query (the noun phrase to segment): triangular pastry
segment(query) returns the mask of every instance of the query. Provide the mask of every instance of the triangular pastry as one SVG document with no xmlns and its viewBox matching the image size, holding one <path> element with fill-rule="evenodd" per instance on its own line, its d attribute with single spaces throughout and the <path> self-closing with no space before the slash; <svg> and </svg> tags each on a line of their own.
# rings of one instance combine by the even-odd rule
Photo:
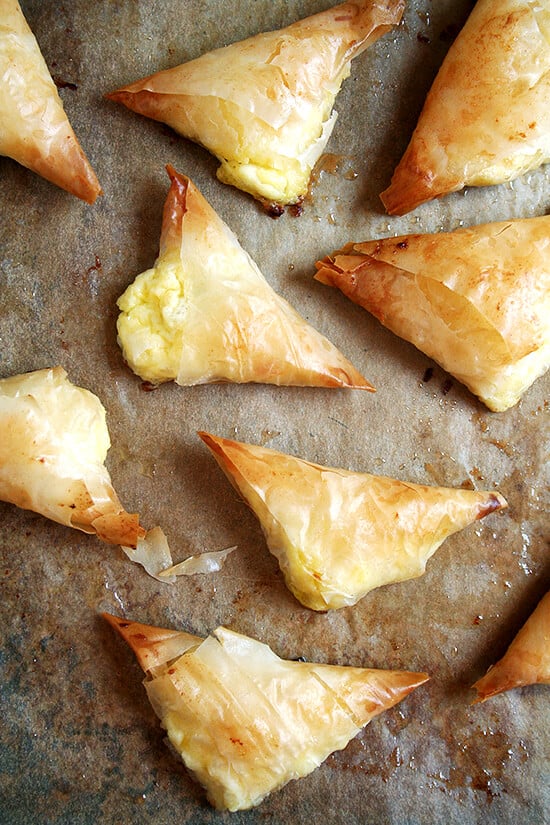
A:
<svg viewBox="0 0 550 825">
<path fill-rule="evenodd" d="M 175 631 L 171 632 L 104 614 L 107 620 L 131 646 L 147 675 L 145 686 L 152 705 L 168 735 L 170 742 L 190 771 L 206 790 L 209 802 L 218 809 L 243 810 L 258 805 L 269 793 L 312 772 L 333 752 L 344 748 L 372 718 L 396 704 L 428 678 L 427 674 L 281 660 L 267 645 L 220 626 L 206 640 Z"/>
<path fill-rule="evenodd" d="M 403 14 L 404 0 L 364 0 L 342 4 L 297 22 L 282 30 L 264 33 L 203 55 L 197 59 L 138 81 L 106 96 L 141 114 L 166 123 L 183 136 L 203 145 L 219 159 L 218 179 L 248 192 L 265 203 L 280 207 L 300 201 L 307 192 L 311 172 L 330 136 L 336 117 L 332 110 L 335 98 L 344 79 L 349 75 L 351 60 L 398 22 Z"/>
<path fill-rule="evenodd" d="M 89 203 L 93 203 L 101 191 L 99 183 L 72 129 L 53 81 L 36 40 L 24 17 L 17 0 L 0 0 L 0 154 L 11 158 L 62 188 Z"/>
<path fill-rule="evenodd" d="M 159 527 L 147 532 L 139 523 L 139 516 L 125 511 L 112 485 L 109 473 L 104 464 L 110 444 L 104 407 L 94 393 L 71 384 L 62 366 L 14 376 L 0 380 L 0 500 L 40 514 L 56 522 L 96 536 L 103 541 L 121 546 L 153 575 L 171 563 L 165 537 Z"/>
<path fill-rule="evenodd" d="M 488 514 L 507 505 L 500 493 L 434 487 L 404 482 L 390 478 L 317 465 L 267 448 L 240 443 L 201 432 L 200 436 L 232 483 L 258 518 L 270 550 L 277 558 L 288 588 L 304 606 L 320 611 L 352 605 L 374 588 L 423 575 L 427 561 L 447 537 Z"/>
<path fill-rule="evenodd" d="M 119 299 L 118 337 L 125 359 L 133 371 L 143 379 L 155 384 L 171 380 L 185 386 L 219 381 L 268 383 L 282 385 L 373 388 L 328 340 L 306 323 L 290 305 L 275 293 L 237 239 L 188 178 L 168 167 L 171 185 L 164 209 L 159 255 L 153 268 L 141 274 Z"/>
<path fill-rule="evenodd" d="M 481 702 L 502 692 L 519 687 L 536 684 L 550 684 L 550 591 L 542 599 L 522 628 L 517 634 L 504 655 L 489 671 L 472 686 L 477 692 L 477 697 L 474 703 Z"/>
<path fill-rule="evenodd" d="M 406 152 L 395 170 L 390 186 L 380 195 L 389 214 L 404 214 L 424 202 L 467 186 L 486 186 L 510 181 L 550 160 L 550 9 L 548 1 L 516 0 L 478 0 L 463 29 L 452 45 L 433 83 Z"/>
<path fill-rule="evenodd" d="M 393 332 L 413 344 L 462 382 L 493 411 L 503 411 L 516 404 L 522 395 L 550 366 L 550 216 L 481 225 L 446 233 L 410 235 L 352 244 L 318 262 L 316 279 L 339 289 L 349 298 L 369 311 Z"/>
</svg>

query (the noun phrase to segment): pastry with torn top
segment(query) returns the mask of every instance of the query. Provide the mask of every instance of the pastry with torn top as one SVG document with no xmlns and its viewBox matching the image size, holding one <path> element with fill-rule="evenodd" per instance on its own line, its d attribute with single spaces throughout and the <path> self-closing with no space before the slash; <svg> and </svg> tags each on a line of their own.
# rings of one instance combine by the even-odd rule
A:
<svg viewBox="0 0 550 825">
<path fill-rule="evenodd" d="M 154 577 L 172 562 L 164 534 L 158 526 L 147 532 L 139 523 L 139 516 L 125 511 L 112 485 L 109 473 L 104 464 L 110 444 L 104 407 L 93 393 L 70 382 L 64 369 L 60 366 L 14 376 L 0 380 L 0 500 L 40 514 L 58 523 L 96 536 L 107 543 L 121 545 L 129 557 L 138 562 Z"/>
<path fill-rule="evenodd" d="M 393 175 L 390 186 L 382 193 L 381 197 L 388 214 L 404 214 L 422 203 L 465 187 L 494 185 L 510 181 L 548 162 L 550 155 L 550 3 L 527 0 L 478 0 L 462 30 L 452 45 L 433 83 L 408 146 Z"/>
<path fill-rule="evenodd" d="M 525 686 L 539 684 L 550 684 L 550 591 L 540 601 L 534 611 L 514 638 L 503 657 L 490 668 L 472 687 L 478 692 L 474 703 L 482 702 L 502 692 Z"/>
<path fill-rule="evenodd" d="M 322 466 L 263 447 L 238 442 L 201 432 L 200 436 L 230 481 L 258 517 L 270 551 L 277 559 L 289 589 L 304 606 L 321 611 L 352 605 L 372 590 L 380 586 L 421 576 L 429 559 L 447 537 L 479 519 L 507 505 L 500 493 L 427 486 L 369 474 Z"/>
<path fill-rule="evenodd" d="M 336 119 L 333 104 L 342 83 L 349 74 L 351 60 L 399 22 L 405 5 L 404 0 L 362 0 L 338 5 L 277 31 L 263 33 L 203 55 L 189 62 L 138 81 L 107 95 L 112 100 L 122 103 L 134 111 L 167 124 L 180 134 L 206 147 L 221 163 L 217 175 L 222 182 L 238 187 L 280 213 L 285 205 L 300 202 L 307 192 L 311 171 L 325 148 Z"/>
<path fill-rule="evenodd" d="M 55 184 L 89 203 L 93 203 L 101 192 L 99 182 L 76 137 L 65 112 L 59 95 L 36 40 L 16 0 L 0 0 L 0 154 L 11 158 Z"/>
<path fill-rule="evenodd" d="M 343 749 L 375 716 L 395 705 L 429 678 L 425 673 L 364 668 L 282 660 L 265 644 L 220 626 L 206 640 L 183 632 L 153 627 L 102 614 L 130 645 L 147 676 L 144 683 L 150 701 L 168 735 L 168 739 L 191 773 L 205 788 L 209 802 L 218 809 L 234 811 L 252 808 L 291 780 L 305 777 L 313 771 L 334 751 Z"/>
<path fill-rule="evenodd" d="M 416 234 L 351 244 L 318 262 L 316 278 L 323 283 L 337 287 L 349 298 L 372 313 L 382 324 L 432 358 L 467 387 L 492 411 L 503 411 L 515 405 L 535 380 L 546 372 L 550 364 L 550 215 L 488 224 L 433 234 Z"/>
<path fill-rule="evenodd" d="M 153 268 L 139 275 L 119 299 L 118 338 L 125 360 L 134 372 L 146 381 L 156 384 L 172 380 L 183 386 L 224 381 L 327 387 L 352 387 L 373 391 L 372 386 L 330 342 L 314 329 L 283 299 L 275 293 L 237 239 L 188 178 L 168 167 L 171 184 L 164 208 L 159 255 Z"/>
</svg>

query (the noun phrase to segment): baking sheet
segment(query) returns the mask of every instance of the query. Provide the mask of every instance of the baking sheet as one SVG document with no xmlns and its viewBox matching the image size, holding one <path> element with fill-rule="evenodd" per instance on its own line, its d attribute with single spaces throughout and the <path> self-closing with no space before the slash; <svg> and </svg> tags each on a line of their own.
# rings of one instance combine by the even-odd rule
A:
<svg viewBox="0 0 550 825">
<path fill-rule="evenodd" d="M 106 193 L 90 208 L 9 160 L 0 158 L 0 376 L 61 364 L 73 382 L 91 389 L 105 404 L 112 443 L 107 463 L 116 489 L 129 511 L 139 511 L 146 527 L 160 524 L 168 535 L 175 562 L 193 553 L 239 545 L 220 573 L 159 585 L 115 548 L 0 502 L 2 576 L 0 822 L 71 825 L 129 823 L 301 823 L 321 818 L 324 823 L 540 823 L 548 821 L 548 689 L 543 686 L 519 689 L 472 708 L 470 686 L 503 651 L 548 587 L 548 376 L 536 382 L 517 407 L 503 414 L 490 414 L 467 390 L 337 292 L 313 281 L 314 261 L 349 241 L 414 231 L 449 230 L 465 224 L 547 213 L 550 195 L 548 166 L 509 185 L 455 194 L 398 219 L 385 216 L 378 198 L 409 139 L 427 90 L 453 38 L 473 5 L 469 0 L 409 0 L 403 24 L 356 60 L 337 101 L 339 118 L 301 217 L 268 218 L 251 198 L 215 180 L 216 162 L 207 152 L 162 127 L 103 99 L 104 92 L 263 29 L 277 28 L 331 5 L 324 0 L 173 0 L 23 1 L 22 7 L 58 84 L 69 116 Z M 373 722 L 345 750 L 330 757 L 315 773 L 269 797 L 257 810 L 238 814 L 215 813 L 205 802 L 203 792 L 168 749 L 142 686 L 142 674 L 131 653 L 98 616 L 101 611 L 204 635 L 221 623 L 267 642 L 280 656 L 343 664 L 429 671 L 432 680 Z M 157 255 L 162 207 L 168 187 L 167 162 L 191 177 L 257 262 L 270 283 L 348 356 L 378 389 L 377 395 L 351 391 L 220 385 L 184 389 L 170 384 L 149 393 L 124 365 L 115 339 L 116 298 Z M 300 606 L 288 592 L 253 515 L 237 497 L 195 434 L 198 429 L 271 447 L 324 464 L 384 474 L 416 482 L 498 489 L 509 499 L 509 508 L 448 539 L 433 557 L 423 578 L 375 590 L 354 607 L 319 615 Z"/>
</svg>

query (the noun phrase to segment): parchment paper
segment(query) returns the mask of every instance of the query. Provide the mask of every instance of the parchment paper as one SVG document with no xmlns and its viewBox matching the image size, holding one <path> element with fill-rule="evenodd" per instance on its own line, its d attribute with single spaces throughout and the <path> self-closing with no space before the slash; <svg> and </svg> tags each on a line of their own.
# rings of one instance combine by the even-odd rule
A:
<svg viewBox="0 0 550 825">
<path fill-rule="evenodd" d="M 91 208 L 5 158 L 0 159 L 0 376 L 62 364 L 73 382 L 94 391 L 106 406 L 112 446 L 107 460 L 113 482 L 128 511 L 139 511 L 146 527 L 160 524 L 168 535 L 175 562 L 195 553 L 238 545 L 221 572 L 159 585 L 115 548 L 5 504 L 0 504 L 0 555 L 2 563 L 0 822 L 12 825 L 137 825 L 141 823 L 392 823 L 548 823 L 549 692 L 544 686 L 519 689 L 472 708 L 470 685 L 500 656 L 548 587 L 548 376 L 536 382 L 517 407 L 502 414 L 490 414 L 467 390 L 337 292 L 313 281 L 314 261 L 347 242 L 412 231 L 449 230 L 461 225 L 546 213 L 550 198 L 548 166 L 509 185 L 454 194 L 400 219 L 384 216 L 379 197 L 409 139 L 426 93 L 451 42 L 472 7 L 471 0 L 409 0 L 403 24 L 355 61 L 337 102 L 339 118 L 301 217 L 268 218 L 251 198 L 216 181 L 214 158 L 164 127 L 103 99 L 104 92 L 264 29 L 277 28 L 331 5 L 325 0 L 72 0 L 23 0 L 22 7 L 58 83 L 71 122 L 100 179 L 105 195 Z M 143 675 L 131 653 L 98 616 L 103 609 L 136 620 L 205 635 L 220 623 L 260 639 L 284 657 L 363 666 L 427 670 L 432 681 L 382 716 L 310 776 L 272 795 L 256 810 L 241 814 L 218 814 L 166 745 L 141 683 Z M 167 184 L 166 162 L 191 177 L 259 265 L 269 282 L 352 360 L 378 390 L 376 395 L 350 391 L 220 385 L 184 389 L 170 384 L 148 393 L 123 363 L 116 341 L 116 299 L 136 276 L 154 263 Z M 253 515 L 237 497 L 197 437 L 197 429 L 273 447 L 323 464 L 389 475 L 417 482 L 500 490 L 511 506 L 445 541 L 420 579 L 378 589 L 352 608 L 320 615 L 301 607 L 288 592 Z"/>
</svg>

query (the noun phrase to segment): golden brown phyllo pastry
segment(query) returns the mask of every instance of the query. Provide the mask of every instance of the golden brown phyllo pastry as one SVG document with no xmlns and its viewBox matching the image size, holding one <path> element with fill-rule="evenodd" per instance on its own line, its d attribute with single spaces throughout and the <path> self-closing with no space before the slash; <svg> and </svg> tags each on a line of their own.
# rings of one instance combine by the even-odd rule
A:
<svg viewBox="0 0 550 825">
<path fill-rule="evenodd" d="M 532 614 L 512 642 L 503 657 L 494 665 L 472 686 L 477 692 L 476 702 L 482 702 L 500 693 L 514 688 L 537 684 L 550 684 L 550 591 L 542 599 Z"/>
<path fill-rule="evenodd" d="M 352 300 L 369 311 L 391 330 L 420 349 L 463 383 L 493 411 L 502 411 L 516 404 L 527 389 L 550 366 L 550 216 L 481 225 L 448 233 L 409 235 L 348 245 L 317 263 L 317 279 L 326 284 L 337 287 Z"/>
<path fill-rule="evenodd" d="M 111 93 L 108 97 L 143 115 L 166 123 L 185 137 L 203 145 L 220 160 L 218 176 L 222 182 L 234 185 L 267 204 L 282 206 L 298 202 L 306 194 L 311 172 L 330 136 L 336 117 L 332 110 L 335 98 L 344 79 L 350 74 L 350 61 L 398 22 L 403 12 L 404 0 L 364 0 L 342 4 L 300 21 L 282 30 L 264 33 L 206 54 L 185 64 L 158 73 Z"/>
<path fill-rule="evenodd" d="M 14 376 L 0 380 L 0 499 L 25 509 L 34 511 L 56 522 L 96 536 L 106 542 L 121 545 L 130 557 L 144 565 L 152 576 L 171 563 L 165 536 L 159 528 L 146 532 L 139 522 L 139 516 L 125 511 L 112 485 L 109 473 L 104 464 L 110 444 L 104 407 L 94 393 L 70 383 L 64 368 L 57 367 Z"/>
<path fill-rule="evenodd" d="M 304 606 L 320 611 L 352 605 L 376 587 L 423 575 L 428 560 L 449 535 L 507 505 L 500 493 L 426 486 L 373 475 L 317 465 L 267 448 L 240 443 L 201 432 L 200 436 L 211 451 L 218 464 L 258 518 L 270 550 L 277 558 L 288 588 Z"/>
<path fill-rule="evenodd" d="M 390 186 L 380 195 L 389 214 L 404 214 L 425 201 L 468 186 L 485 186 L 509 181 L 550 160 L 550 9 L 549 3 L 529 0 L 478 0 L 462 31 L 451 46 L 429 93 L 408 147 L 393 176 Z"/>
<path fill-rule="evenodd" d="M 428 678 L 425 673 L 380 670 L 282 660 L 265 644 L 222 627 L 217 628 L 206 640 L 186 633 L 153 627 L 103 614 L 107 620 L 131 646 L 147 676 L 144 684 L 152 705 L 168 735 L 170 742 L 189 770 L 206 789 L 208 800 L 218 809 L 241 810 L 256 806 L 271 792 L 312 772 L 334 751 L 343 749 L 373 717 L 396 704 Z"/>
<path fill-rule="evenodd" d="M 17 0 L 0 0 L 0 154 L 11 158 L 57 185 L 89 203 L 93 203 L 101 191 L 98 181 L 75 135 L 66 115 L 60 98 L 36 40 L 23 15 Z"/>
<path fill-rule="evenodd" d="M 171 184 L 164 210 L 159 255 L 153 268 L 141 274 L 119 300 L 118 337 L 125 359 L 134 372 L 145 380 L 155 384 L 171 380 L 185 386 L 222 381 L 332 387 L 354 387 L 373 391 L 372 386 L 330 342 L 306 323 L 290 305 L 275 293 L 237 239 L 188 178 L 168 168 Z"/>
</svg>

